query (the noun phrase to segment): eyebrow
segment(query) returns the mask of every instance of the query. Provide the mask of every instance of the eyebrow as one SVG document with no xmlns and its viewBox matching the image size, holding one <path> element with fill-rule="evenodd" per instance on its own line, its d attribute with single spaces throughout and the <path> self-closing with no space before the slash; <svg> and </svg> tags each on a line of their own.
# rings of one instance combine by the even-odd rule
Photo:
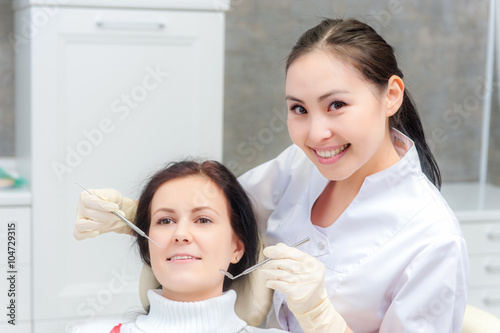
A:
<svg viewBox="0 0 500 333">
<path fill-rule="evenodd" d="M 218 215 L 220 214 L 213 208 L 208 206 L 202 206 L 200 207 L 196 207 L 192 209 L 192 212 L 197 212 L 201 210 L 210 210 L 214 212 Z"/>
<path fill-rule="evenodd" d="M 208 206 L 199 206 L 201 207 L 196 207 L 191 210 L 192 214 L 193 213 L 203 210 L 210 210 L 214 212 L 218 215 L 220 214 L 214 209 Z M 162 207 L 153 212 L 153 215 L 161 211 L 171 213 L 175 213 L 175 209 L 164 207 Z"/>
<path fill-rule="evenodd" d="M 333 95 L 338 94 L 344 93 L 345 94 L 349 92 L 345 90 L 333 90 L 331 91 L 326 93 L 320 96 L 317 100 L 321 102 L 322 101 L 328 97 Z M 285 99 L 286 100 L 290 100 L 298 102 L 303 104 L 305 103 L 301 100 L 295 97 L 288 95 L 287 95 Z"/>
</svg>

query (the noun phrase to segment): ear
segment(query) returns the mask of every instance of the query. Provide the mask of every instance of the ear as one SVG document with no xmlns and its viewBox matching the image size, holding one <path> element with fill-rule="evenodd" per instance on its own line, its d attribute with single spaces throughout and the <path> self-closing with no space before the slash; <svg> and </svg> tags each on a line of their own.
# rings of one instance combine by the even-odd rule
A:
<svg viewBox="0 0 500 333">
<path fill-rule="evenodd" d="M 403 81 L 398 75 L 394 75 L 389 78 L 387 88 L 385 95 L 387 109 L 386 112 L 386 116 L 389 117 L 393 115 L 398 111 L 402 104 L 403 100 L 405 86 Z"/>
<path fill-rule="evenodd" d="M 241 240 L 237 239 L 235 241 L 235 245 L 232 256 L 231 263 L 234 264 L 238 263 L 241 259 L 242 258 L 245 251 L 245 247 L 243 242 Z"/>
</svg>

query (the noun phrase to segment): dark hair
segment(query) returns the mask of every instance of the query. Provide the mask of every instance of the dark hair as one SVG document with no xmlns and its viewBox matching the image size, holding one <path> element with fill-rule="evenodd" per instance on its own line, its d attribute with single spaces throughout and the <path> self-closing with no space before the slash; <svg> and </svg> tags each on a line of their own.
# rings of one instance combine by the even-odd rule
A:
<svg viewBox="0 0 500 333">
<path fill-rule="evenodd" d="M 224 166 L 220 163 L 215 161 L 205 161 L 200 163 L 193 161 L 182 161 L 172 163 L 152 176 L 143 190 L 139 200 L 136 216 L 134 222 L 141 230 L 148 234 L 151 220 L 151 204 L 154 194 L 161 185 L 170 180 L 195 175 L 200 175 L 208 178 L 222 190 L 228 204 L 231 226 L 239 240 L 243 242 L 245 251 L 241 259 L 235 264 L 230 264 L 228 271 L 235 276 L 256 263 L 258 252 L 258 232 L 256 219 L 248 196 L 234 175 Z M 151 266 L 148 241 L 144 237 L 137 235 L 136 239 L 139 249 L 140 255 L 144 263 Z M 226 277 L 224 281 L 224 291 L 229 288 L 231 280 Z"/>
<path fill-rule="evenodd" d="M 403 78 L 403 74 L 398 67 L 393 48 L 368 25 L 354 19 L 339 20 L 331 19 L 324 19 L 321 23 L 305 32 L 299 39 L 293 48 L 287 59 L 286 66 L 287 72 L 289 67 L 296 59 L 305 54 L 317 49 L 330 51 L 347 60 L 368 80 L 382 89 L 386 88 L 389 79 L 393 74 Z M 389 120 L 390 126 L 398 130 L 412 139 L 415 143 L 423 172 L 437 188 L 441 188 L 441 175 L 436 161 L 429 147 L 426 142 L 424 133 L 417 109 L 407 90 L 405 89 L 401 107 Z"/>
</svg>

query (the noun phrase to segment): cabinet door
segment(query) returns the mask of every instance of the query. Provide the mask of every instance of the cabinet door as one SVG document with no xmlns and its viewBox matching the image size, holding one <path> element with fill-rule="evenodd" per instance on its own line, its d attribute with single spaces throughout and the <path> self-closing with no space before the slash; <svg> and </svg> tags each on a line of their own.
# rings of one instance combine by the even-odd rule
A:
<svg viewBox="0 0 500 333">
<path fill-rule="evenodd" d="M 468 303 L 474 306 L 484 310 L 496 316 L 500 317 L 500 288 L 496 287 L 497 288 L 471 288 L 468 292 Z"/>
<path fill-rule="evenodd" d="M 464 236 L 466 239 L 469 254 L 475 255 L 488 254 L 500 254 L 500 221 L 497 220 L 485 221 L 478 220 L 471 223 L 462 223 L 461 225 Z"/>
<path fill-rule="evenodd" d="M 224 31 L 224 17 L 222 13 L 200 12 L 67 8 L 58 10 L 32 35 L 30 67 L 31 159 L 31 183 L 33 194 L 33 255 L 34 319 L 48 331 L 55 332 L 76 322 L 93 320 L 100 317 L 140 310 L 137 279 L 141 266 L 131 236 L 110 234 L 79 242 L 72 237 L 77 201 L 81 189 L 74 182 L 78 182 L 89 188 L 115 188 L 127 196 L 137 198 L 139 190 L 151 173 L 168 162 L 189 156 L 200 156 L 221 161 L 222 142 L 223 35 Z M 32 21 L 41 16 L 42 6 L 18 13 L 18 28 L 22 28 L 22 15 L 28 15 Z M 58 319 L 64 324 L 48 328 L 45 321 Z"/>
</svg>

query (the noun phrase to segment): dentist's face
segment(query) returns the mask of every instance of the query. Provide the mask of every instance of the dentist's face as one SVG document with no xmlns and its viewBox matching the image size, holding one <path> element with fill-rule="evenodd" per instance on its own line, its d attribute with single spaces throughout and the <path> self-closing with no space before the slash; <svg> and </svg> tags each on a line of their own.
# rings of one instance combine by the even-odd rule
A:
<svg viewBox="0 0 500 333">
<path fill-rule="evenodd" d="M 394 150 L 390 141 L 388 121 L 389 113 L 387 98 L 374 85 L 367 83 L 355 69 L 336 57 L 322 51 L 313 51 L 296 59 L 288 69 L 286 80 L 286 97 L 288 108 L 288 127 L 292 141 L 301 148 L 326 178 L 337 181 L 347 179 L 354 175 L 361 178 L 387 167 L 389 159 Z"/>
<path fill-rule="evenodd" d="M 218 269 L 227 270 L 230 263 L 236 263 L 242 256 L 244 252 L 244 247 L 233 231 L 230 223 L 229 210 L 225 196 L 219 187 L 207 178 L 195 175 L 167 181 L 159 187 L 154 196 L 151 205 L 151 223 L 149 236 L 159 244 L 162 248 L 149 244 L 152 269 L 156 277 L 163 287 L 163 296 L 171 300 L 187 302 L 203 300 L 222 295 L 224 276 Z"/>
</svg>

